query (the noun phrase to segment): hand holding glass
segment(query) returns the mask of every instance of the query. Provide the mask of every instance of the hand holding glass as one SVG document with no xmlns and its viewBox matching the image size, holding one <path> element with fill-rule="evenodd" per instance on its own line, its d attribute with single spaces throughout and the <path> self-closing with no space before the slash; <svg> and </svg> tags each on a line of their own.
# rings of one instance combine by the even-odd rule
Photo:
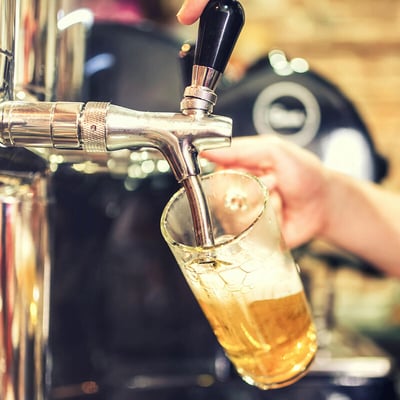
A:
<svg viewBox="0 0 400 400">
<path fill-rule="evenodd" d="M 297 267 L 281 236 L 280 230 L 265 187 L 255 176 L 234 171 L 221 171 L 203 177 L 202 186 L 207 199 L 212 221 L 215 245 L 210 247 L 196 246 L 189 204 L 183 188 L 177 192 L 168 203 L 161 218 L 161 231 L 177 261 L 191 289 L 207 318 L 219 342 L 239 373 L 246 382 L 263 389 L 276 388 L 288 385 L 301 378 L 307 371 L 315 355 L 317 348 L 316 333 Z"/>
</svg>

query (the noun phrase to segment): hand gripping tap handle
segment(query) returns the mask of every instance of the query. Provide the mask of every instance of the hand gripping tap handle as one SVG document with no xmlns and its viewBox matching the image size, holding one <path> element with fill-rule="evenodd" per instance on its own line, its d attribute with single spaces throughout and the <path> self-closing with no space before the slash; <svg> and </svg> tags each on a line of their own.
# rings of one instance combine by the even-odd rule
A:
<svg viewBox="0 0 400 400">
<path fill-rule="evenodd" d="M 182 112 L 188 114 L 200 111 L 207 113 L 212 113 L 217 97 L 214 91 L 220 77 L 224 71 L 231 55 L 244 23 L 244 11 L 240 3 L 235 0 L 211 0 L 207 5 L 200 18 L 198 34 L 195 52 L 191 86 L 189 86 L 185 89 L 184 98 L 181 104 L 181 108 Z"/>
</svg>

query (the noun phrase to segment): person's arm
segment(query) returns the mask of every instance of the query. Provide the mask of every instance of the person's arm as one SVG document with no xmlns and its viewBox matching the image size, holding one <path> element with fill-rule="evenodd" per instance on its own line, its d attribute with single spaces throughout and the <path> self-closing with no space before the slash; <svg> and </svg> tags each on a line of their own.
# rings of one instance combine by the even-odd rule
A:
<svg viewBox="0 0 400 400">
<path fill-rule="evenodd" d="M 183 4 L 177 14 L 177 18 L 180 23 L 185 25 L 189 25 L 195 22 L 200 16 L 205 7 L 209 0 L 185 0 Z"/>
<path fill-rule="evenodd" d="M 400 277 L 400 194 L 390 193 L 374 183 L 357 180 L 324 167 L 315 155 L 293 144 L 273 136 L 256 136 L 252 137 L 234 139 L 231 148 L 205 152 L 203 156 L 225 168 L 240 168 L 259 176 L 267 183 L 272 195 L 280 200 L 282 232 L 289 247 L 296 247 L 316 237 L 321 237 L 373 264 L 384 272 Z"/>
<path fill-rule="evenodd" d="M 331 170 L 326 207 L 328 217 L 325 225 L 320 233 L 322 237 L 355 254 L 374 265 L 383 271 L 394 276 L 400 277 L 400 194 L 387 191 L 378 185 L 371 182 L 357 180 Z"/>
</svg>

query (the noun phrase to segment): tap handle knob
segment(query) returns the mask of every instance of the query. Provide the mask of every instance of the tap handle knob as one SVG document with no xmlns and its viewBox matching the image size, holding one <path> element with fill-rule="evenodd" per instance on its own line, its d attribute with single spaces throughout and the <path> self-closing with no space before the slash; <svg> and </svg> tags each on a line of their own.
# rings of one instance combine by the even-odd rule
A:
<svg viewBox="0 0 400 400">
<path fill-rule="evenodd" d="M 234 47 L 244 23 L 244 11 L 240 3 L 235 0 L 210 0 L 203 12 L 200 18 L 198 34 L 194 59 L 194 65 L 204 66 L 216 70 L 223 74 Z"/>
</svg>

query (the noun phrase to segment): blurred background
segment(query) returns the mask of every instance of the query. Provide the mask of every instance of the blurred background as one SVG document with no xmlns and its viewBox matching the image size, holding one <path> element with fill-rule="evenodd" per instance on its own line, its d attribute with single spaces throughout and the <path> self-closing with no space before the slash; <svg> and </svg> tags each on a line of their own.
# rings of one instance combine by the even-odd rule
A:
<svg viewBox="0 0 400 400">
<path fill-rule="evenodd" d="M 379 150 L 390 162 L 391 167 L 384 184 L 399 189 L 400 185 L 400 113 L 398 112 L 400 104 L 400 1 L 394 0 L 372 1 L 342 0 L 242 0 L 246 15 L 246 22 L 234 54 L 234 61 L 241 65 L 247 66 L 274 48 L 283 50 L 291 57 L 301 57 L 306 59 L 312 68 L 337 85 L 355 104 L 367 125 Z M 180 2 L 175 0 L 174 5 L 176 10 Z M 182 36 L 186 37 L 185 29 L 181 29 Z"/>
</svg>

